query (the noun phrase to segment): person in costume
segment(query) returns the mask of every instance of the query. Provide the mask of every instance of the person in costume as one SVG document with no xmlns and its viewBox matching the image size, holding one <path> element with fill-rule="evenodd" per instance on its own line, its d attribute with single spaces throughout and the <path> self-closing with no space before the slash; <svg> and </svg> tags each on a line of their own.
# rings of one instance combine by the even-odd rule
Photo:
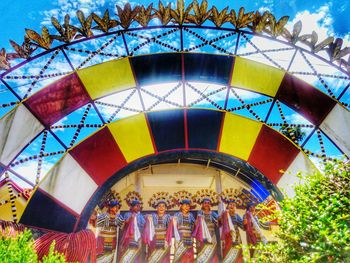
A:
<svg viewBox="0 0 350 263">
<path fill-rule="evenodd" d="M 197 241 L 197 255 L 196 262 L 201 263 L 214 263 L 219 262 L 218 249 L 218 244 L 216 236 L 216 230 L 218 227 L 218 216 L 217 212 L 211 210 L 211 206 L 214 205 L 214 206 L 218 204 L 218 195 L 213 191 L 208 189 L 204 189 L 197 192 L 193 198 L 193 201 L 201 206 L 201 210 L 198 211 L 197 217 L 195 225 L 195 229 L 193 235 Z"/>
<path fill-rule="evenodd" d="M 180 262 L 183 263 L 194 263 L 194 257 L 193 242 L 192 233 L 194 229 L 195 218 L 190 211 L 192 209 L 196 206 L 191 203 L 192 196 L 189 192 L 185 191 L 179 191 L 174 194 L 174 200 L 180 207 L 180 211 L 176 213 L 173 218 L 172 223 L 174 234 L 175 241 L 174 260 L 173 262 L 176 263 Z"/>
<path fill-rule="evenodd" d="M 125 199 L 126 203 L 130 207 L 130 211 L 124 215 L 125 223 L 123 230 L 122 238 L 120 244 L 120 250 L 119 262 L 124 263 L 137 262 L 144 262 L 144 256 L 142 242 L 142 235 L 145 223 L 145 220 L 143 216 L 140 212 L 142 209 L 142 199 L 138 192 L 133 191 L 128 193 Z"/>
<path fill-rule="evenodd" d="M 261 223 L 258 218 L 256 214 L 255 205 L 254 203 L 248 203 L 245 215 L 243 216 L 243 220 L 244 228 L 246 232 L 247 240 L 248 245 L 253 246 L 257 245 L 260 242 L 264 243 L 262 244 L 267 244 L 267 240 L 263 233 L 262 232 L 261 228 L 263 228 L 267 230 L 270 229 L 270 225 L 267 221 L 267 223 Z M 254 253 L 254 248 L 250 248 L 250 257 L 253 257 Z"/>
<path fill-rule="evenodd" d="M 222 263 L 243 263 L 243 257 L 242 250 L 241 246 L 242 242 L 239 230 L 239 228 L 243 229 L 243 221 L 241 217 L 236 213 L 236 203 L 237 193 L 238 192 L 231 188 L 224 190 L 221 194 L 222 201 L 227 205 L 226 209 L 221 215 L 219 220 L 220 220 L 222 226 L 221 229 L 222 255 Z"/>
<path fill-rule="evenodd" d="M 172 197 L 169 193 L 165 192 L 159 192 L 154 194 L 153 194 L 149 201 L 149 205 L 157 210 L 156 213 L 151 214 L 146 216 L 146 222 L 144 230 L 144 234 L 143 238 L 145 243 L 147 247 L 147 262 L 152 263 L 165 263 L 170 262 L 170 249 L 172 234 L 171 219 L 170 215 L 165 212 L 172 207 Z"/>
<path fill-rule="evenodd" d="M 121 205 L 121 200 L 119 194 L 114 193 L 114 199 L 107 200 L 105 205 L 107 206 L 107 212 L 97 215 L 96 225 L 97 245 L 97 250 L 98 262 L 112 262 L 116 260 L 116 249 L 119 231 L 119 230 L 123 225 L 124 219 L 119 212 Z"/>
</svg>

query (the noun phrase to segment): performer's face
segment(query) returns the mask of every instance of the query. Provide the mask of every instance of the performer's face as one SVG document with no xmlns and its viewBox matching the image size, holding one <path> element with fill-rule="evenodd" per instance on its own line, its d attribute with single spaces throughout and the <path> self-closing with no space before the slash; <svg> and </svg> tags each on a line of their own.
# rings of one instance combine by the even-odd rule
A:
<svg viewBox="0 0 350 263">
<path fill-rule="evenodd" d="M 157 207 L 157 213 L 161 215 L 165 213 L 166 209 L 166 207 L 164 203 L 159 203 Z"/>
<path fill-rule="evenodd" d="M 181 212 L 185 214 L 187 214 L 190 210 L 190 205 L 188 204 L 182 204 L 180 208 Z"/>
<path fill-rule="evenodd" d="M 137 204 L 131 207 L 132 212 L 133 212 L 137 213 L 141 211 L 141 205 L 139 204 Z"/>
<path fill-rule="evenodd" d="M 117 205 L 109 208 L 109 213 L 112 214 L 116 214 L 119 210 L 119 206 Z"/>
<path fill-rule="evenodd" d="M 227 207 L 228 207 L 229 212 L 231 213 L 235 213 L 236 205 L 235 203 L 231 202 L 230 202 Z"/>
<path fill-rule="evenodd" d="M 249 209 L 250 212 L 253 213 L 255 212 L 255 206 L 251 206 Z"/>
<path fill-rule="evenodd" d="M 210 201 L 204 201 L 202 204 L 202 210 L 205 211 L 210 211 L 211 209 L 211 205 Z"/>
</svg>

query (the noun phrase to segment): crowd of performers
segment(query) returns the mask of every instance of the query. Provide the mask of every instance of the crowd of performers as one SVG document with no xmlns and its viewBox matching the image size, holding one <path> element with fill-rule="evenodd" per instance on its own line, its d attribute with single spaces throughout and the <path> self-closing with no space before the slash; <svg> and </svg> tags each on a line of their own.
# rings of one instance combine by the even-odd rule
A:
<svg viewBox="0 0 350 263">
<path fill-rule="evenodd" d="M 236 197 L 231 189 L 224 190 L 219 196 L 212 190 L 205 189 L 198 191 L 193 197 L 188 191 L 180 191 L 171 195 L 166 192 L 160 192 L 153 194 L 149 201 L 149 205 L 155 209 L 154 213 L 143 215 L 141 213 L 143 201 L 140 195 L 134 191 L 127 194 L 125 200 L 131 210 L 123 215 L 120 214 L 121 200 L 119 194 L 114 194 L 114 198 L 106 202 L 108 209 L 106 213 L 98 214 L 96 222 L 97 248 L 98 262 L 119 262 L 123 263 L 130 262 L 173 262 L 177 263 L 208 262 L 243 262 L 242 250 L 241 246 L 242 242 L 239 229 L 245 230 L 248 244 L 255 245 L 260 242 L 266 243 L 267 241 L 259 227 L 265 228 L 269 225 L 260 223 L 255 213 L 255 203 L 249 203 L 242 219 L 236 212 Z M 219 214 L 212 210 L 212 206 L 218 205 L 219 197 L 226 205 L 226 210 Z M 180 210 L 171 216 L 167 211 L 178 204 Z M 191 211 L 197 204 L 202 206 L 195 217 Z M 252 256 L 255 250 L 250 250 Z"/>
</svg>

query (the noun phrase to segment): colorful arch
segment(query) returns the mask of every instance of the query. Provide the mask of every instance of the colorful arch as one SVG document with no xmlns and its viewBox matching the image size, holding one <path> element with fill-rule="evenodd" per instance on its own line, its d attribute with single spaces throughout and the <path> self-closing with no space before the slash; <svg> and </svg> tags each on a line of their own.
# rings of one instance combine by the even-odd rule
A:
<svg viewBox="0 0 350 263">
<path fill-rule="evenodd" d="M 313 124 L 321 129 L 340 149 L 345 154 L 350 156 L 350 144 L 347 132 L 350 128 L 350 115 L 348 110 L 327 95 L 301 80 L 282 70 L 243 58 L 234 56 L 185 53 L 165 53 L 124 58 L 103 63 L 79 70 L 54 82 L 31 96 L 0 120 L 0 133 L 3 139 L 0 143 L 0 151 L 4 153 L 0 160 L 3 166 L 7 166 L 24 146 L 33 139 L 43 130 L 80 107 L 99 98 L 112 94 L 119 91 L 151 83 L 158 83 L 166 81 L 199 81 L 236 87 L 264 94 L 282 102 L 303 116 Z M 32 123 L 33 130 L 22 135 L 22 131 L 28 123 Z M 15 120 L 25 118 L 26 122 Z M 22 144 L 18 144 L 18 139 L 23 140 Z"/>
<path fill-rule="evenodd" d="M 57 165 L 45 177 L 21 216 L 20 222 L 28 225 L 68 232 L 84 228 L 91 207 L 106 187 L 119 178 L 147 161 L 160 160 L 169 153 L 193 154 L 198 151 L 203 155 L 211 154 L 211 158 L 221 158 L 225 161 L 241 160 L 256 168 L 276 188 L 286 188 L 287 193 L 291 193 L 291 184 L 299 179 L 295 175 L 299 170 L 308 171 L 312 169 L 312 164 L 300 148 L 265 124 L 234 115 L 227 112 L 201 109 L 180 109 L 162 112 L 148 112 L 105 125 L 97 132 L 67 152 Z M 53 124 L 82 106 L 109 95 L 125 90 L 149 84 L 177 81 L 181 82 L 196 81 L 219 84 L 224 86 L 244 89 L 266 95 L 284 103 L 299 113 L 324 132 L 346 155 L 350 156 L 350 142 L 347 138 L 350 127 L 350 112 L 330 97 L 305 82 L 282 70 L 236 56 L 186 53 L 165 53 L 122 58 L 79 70 L 52 83 L 26 99 L 0 120 L 0 170 L 5 170 L 25 147 Z M 269 163 L 265 156 L 269 156 L 275 163 Z M 81 183 L 81 187 L 74 191 L 77 182 Z M 103 162 L 110 163 L 108 167 L 103 167 Z M 64 176 L 70 174 L 69 179 Z"/>
<path fill-rule="evenodd" d="M 151 158 L 166 159 L 166 155 L 183 152 L 189 154 L 193 153 L 215 155 L 230 159 L 237 158 L 249 164 L 266 176 L 266 181 L 271 183 L 275 186 L 289 189 L 290 185 L 297 180 L 295 173 L 300 169 L 306 171 L 312 169 L 312 164 L 300 149 L 287 138 L 265 125 L 240 116 L 225 112 L 205 109 L 181 109 L 153 112 L 140 114 L 108 124 L 70 150 L 44 178 L 30 200 L 20 219 L 23 224 L 36 227 L 41 227 L 66 232 L 77 231 L 85 226 L 88 218 L 102 193 L 116 181 L 140 165 L 145 165 Z"/>
</svg>

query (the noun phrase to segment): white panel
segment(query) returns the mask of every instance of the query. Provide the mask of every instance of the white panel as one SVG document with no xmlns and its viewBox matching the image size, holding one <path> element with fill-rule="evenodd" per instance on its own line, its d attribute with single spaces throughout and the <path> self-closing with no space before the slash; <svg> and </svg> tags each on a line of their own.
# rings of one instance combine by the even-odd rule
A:
<svg viewBox="0 0 350 263">
<path fill-rule="evenodd" d="M 309 174 L 313 172 L 314 171 L 314 167 L 310 160 L 301 152 L 300 152 L 288 168 L 277 184 L 278 188 L 289 197 L 293 197 L 295 193 L 294 194 L 294 189 L 293 187 L 294 185 L 302 183 L 302 179 L 301 181 L 297 176 L 298 172 L 302 172 L 302 174 Z"/>
<path fill-rule="evenodd" d="M 40 131 L 44 129 L 43 125 L 35 118 L 23 104 L 21 104 L 13 111 L 0 120 L 0 161 L 4 164 L 8 164 Z"/>
<path fill-rule="evenodd" d="M 72 155 L 67 154 L 45 177 L 41 184 L 40 183 L 40 188 L 44 190 L 52 196 L 79 214 L 80 214 L 83 209 L 90 198 L 97 188 L 96 184 L 91 178 L 79 165 L 71 156 Z"/>
<path fill-rule="evenodd" d="M 347 156 L 350 156 L 350 113 L 348 110 L 337 104 L 327 116 L 320 126 L 321 128 L 333 141 Z"/>
</svg>

